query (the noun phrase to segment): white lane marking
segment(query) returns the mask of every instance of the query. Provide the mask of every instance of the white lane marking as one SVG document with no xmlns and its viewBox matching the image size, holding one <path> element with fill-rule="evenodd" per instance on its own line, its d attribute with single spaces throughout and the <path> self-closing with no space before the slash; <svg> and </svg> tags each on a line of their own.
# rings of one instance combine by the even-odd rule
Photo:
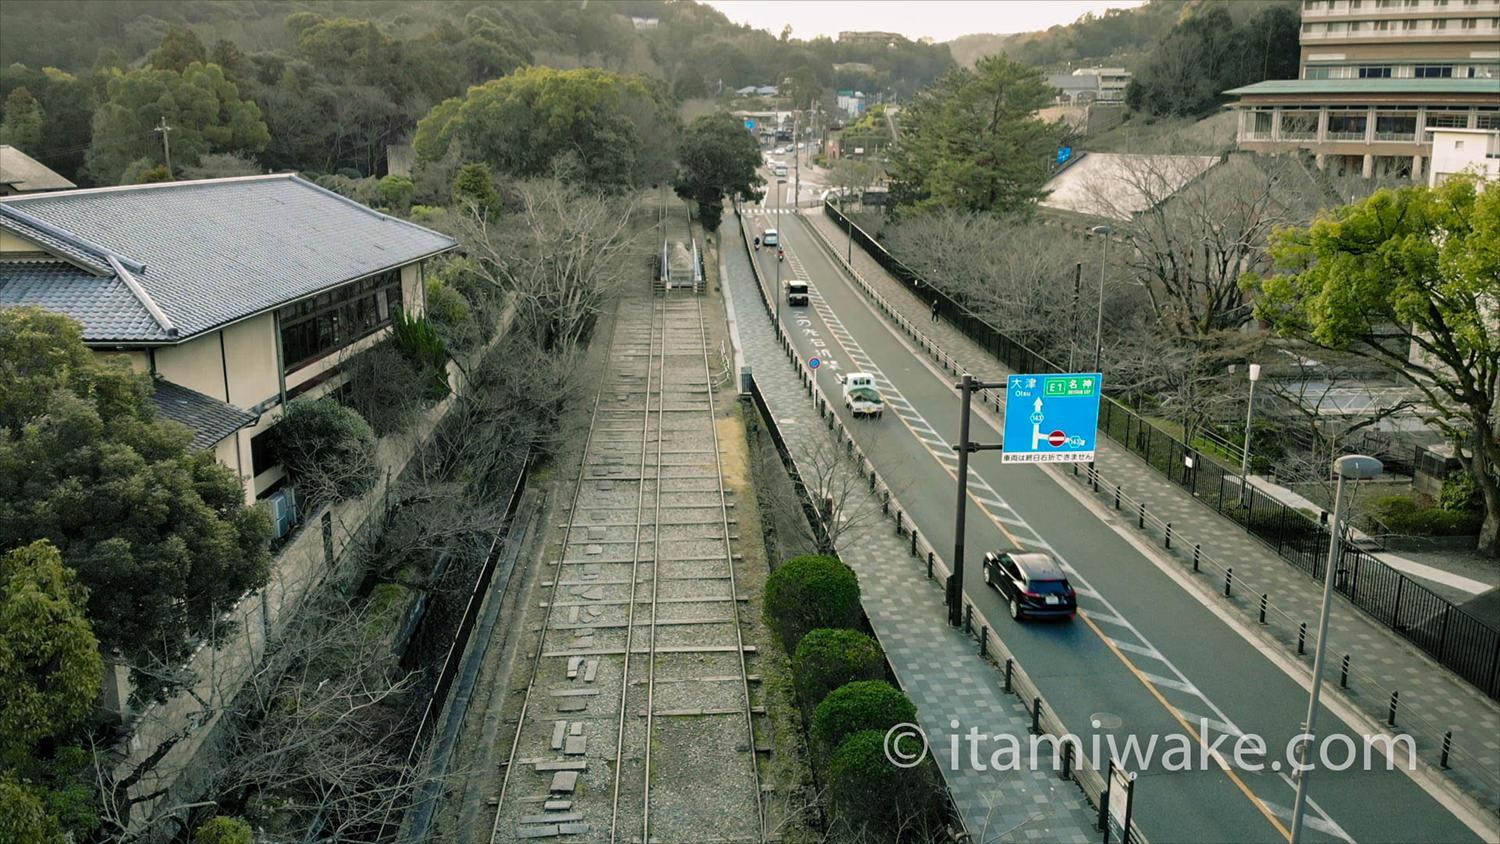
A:
<svg viewBox="0 0 1500 844">
<path fill-rule="evenodd" d="M 1158 654 L 1157 660 L 1172 676 L 1149 675 L 1141 671 L 1155 685 L 1194 697 L 1216 716 L 1216 720 L 1239 732 L 1230 717 L 1205 695 L 1101 594 L 1090 586 L 1087 580 L 1034 530 L 1028 526 L 1037 547 L 1052 554 L 1076 586 L 1081 584 L 1095 596 L 1091 601 L 1105 608 L 1105 616 L 1092 608 L 1085 609 L 1083 600 L 1079 602 L 1090 618 L 1109 622 L 1126 630 L 1141 647 L 1150 649 Z M 848 358 L 886 383 L 890 383 L 833 311 L 819 291 L 814 288 L 809 301 L 828 329 L 828 333 L 845 349 Z M 971 494 L 1004 502 L 1003 498 L 971 466 L 969 486 Z M 1354 844 L 1353 839 L 1338 826 L 1315 801 L 1308 799 L 1308 807 L 1323 819 L 1336 836 L 1350 844 Z M 931 424 L 914 408 L 909 411 L 897 411 L 897 416 L 911 428 L 933 430 Z M 932 455 L 942 461 L 941 454 L 953 455 L 951 450 L 945 443 L 940 451 L 932 444 L 918 437 Z M 998 510 L 1021 524 L 1027 524 L 1007 503 Z M 998 517 L 998 513 L 987 507 L 981 507 L 992 522 L 1010 521 Z M 1280 774 L 1282 780 L 1295 791 L 1296 784 L 1288 775 Z M 906 401 L 893 385 L 890 392 Z M 860 301 L 880 320 L 861 296 Z M 929 363 L 924 357 L 916 357 L 925 365 Z M 1176 705 L 1168 703 L 1176 714 Z"/>
</svg>

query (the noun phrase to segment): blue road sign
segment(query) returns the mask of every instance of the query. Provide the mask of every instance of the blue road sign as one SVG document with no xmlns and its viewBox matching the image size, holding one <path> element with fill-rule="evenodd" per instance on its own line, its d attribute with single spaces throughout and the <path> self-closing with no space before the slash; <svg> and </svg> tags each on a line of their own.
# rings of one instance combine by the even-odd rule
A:
<svg viewBox="0 0 1500 844">
<path fill-rule="evenodd" d="M 1072 374 L 1024 374 L 1008 376 L 1002 461 L 1006 463 L 1049 462 L 1089 462 L 1095 459 L 1101 380 L 1100 373 L 1076 373 Z"/>
<path fill-rule="evenodd" d="M 821 364 L 820 358 L 816 357 L 812 357 L 809 361 L 809 367 L 814 370 L 818 368 Z"/>
<path fill-rule="evenodd" d="M 1056 158 L 1056 163 L 1061 164 L 1067 162 L 1071 157 L 1071 147 L 1058 147 Z"/>
<path fill-rule="evenodd" d="M 747 129 L 753 130 L 756 125 L 754 121 L 755 120 L 747 119 L 744 124 Z"/>
</svg>

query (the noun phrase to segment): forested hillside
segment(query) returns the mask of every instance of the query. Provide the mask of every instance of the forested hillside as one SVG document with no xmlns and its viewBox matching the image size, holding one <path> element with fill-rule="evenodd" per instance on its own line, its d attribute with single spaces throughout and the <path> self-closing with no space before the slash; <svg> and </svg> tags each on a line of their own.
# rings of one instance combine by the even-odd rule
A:
<svg viewBox="0 0 1500 844">
<path fill-rule="evenodd" d="M 599 4 L 511 2 L 355 0 L 9 0 L 0 29 L 0 94 L 6 101 L 4 138 L 83 186 L 140 181 L 165 163 L 155 125 L 164 116 L 170 126 L 174 169 L 201 176 L 288 169 L 362 176 L 382 174 L 387 145 L 411 142 L 417 123 L 440 103 L 529 64 L 563 70 L 594 68 L 641 80 L 663 104 L 698 98 L 721 98 L 746 85 L 779 85 L 789 105 L 806 106 L 840 86 L 907 97 L 953 66 L 947 47 L 899 40 L 893 45 L 786 39 L 736 24 L 705 4 L 641 0 Z"/>
</svg>

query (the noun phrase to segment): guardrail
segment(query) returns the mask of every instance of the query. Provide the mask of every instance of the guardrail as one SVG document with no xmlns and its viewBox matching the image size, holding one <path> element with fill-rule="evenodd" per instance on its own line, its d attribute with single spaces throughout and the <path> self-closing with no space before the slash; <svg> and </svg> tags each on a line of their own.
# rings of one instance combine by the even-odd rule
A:
<svg viewBox="0 0 1500 844">
<path fill-rule="evenodd" d="M 774 305 L 753 251 L 748 247 L 750 235 L 741 216 L 739 224 L 763 306 L 772 319 L 778 341 L 819 414 L 862 479 L 868 483 L 868 492 L 879 501 L 883 515 L 893 520 L 897 535 L 908 539 L 909 553 L 927 579 L 946 583 L 953 573 L 939 551 L 919 532 L 914 521 L 906 514 L 896 494 L 837 416 L 836 407 L 800 360 L 792 341 L 782 325 L 774 321 Z M 964 633 L 975 636 L 978 654 L 1006 673 L 1006 691 L 1016 695 L 1032 714 L 1032 733 L 1057 738 L 1072 734 L 1050 707 L 1038 687 L 995 631 L 994 626 L 979 607 L 964 597 Z M 1103 775 L 1086 764 L 1079 764 L 1065 753 L 1060 778 L 1074 780 L 1092 806 L 1099 810 L 1102 829 L 1106 782 Z M 754 372 L 749 379 L 759 412 L 782 453 L 789 455 L 774 418 L 754 384 Z M 1140 842 L 1149 841 L 1136 822 L 1131 821 L 1130 840 Z M 804 507 L 810 502 L 803 486 Z M 966 821 L 960 814 L 958 820 L 967 827 Z"/>
<path fill-rule="evenodd" d="M 1404 623 L 1403 636 L 1428 652 L 1437 651 L 1446 655 L 1440 661 L 1489 672 L 1490 696 L 1494 698 L 1495 670 L 1500 658 L 1500 644 L 1489 644 L 1484 631 L 1469 626 L 1480 622 L 1364 552 L 1345 545 L 1335 573 L 1335 590 L 1385 624 Z M 1153 535 L 1196 573 L 1223 582 L 1222 595 L 1230 604 L 1268 627 L 1280 624 L 1289 641 L 1295 636 L 1297 655 L 1303 656 L 1309 619 L 1295 618 L 1274 601 L 1272 593 L 1243 577 L 1171 525 L 1118 485 L 1109 483 L 1094 465 L 1073 464 L 1073 473 L 1122 512 L 1135 515 L 1138 529 Z M 1500 777 L 1477 752 L 1453 740 L 1453 727 L 1446 728 L 1415 711 L 1410 703 L 1400 704 L 1399 690 L 1385 685 L 1346 654 L 1341 661 L 1340 688 L 1353 687 L 1379 702 L 1388 702 L 1386 724 L 1394 727 L 1399 713 L 1403 730 L 1422 740 L 1441 769 L 1458 767 L 1482 785 L 1487 795 L 1500 794 Z M 1244 509 L 1248 525 L 1277 523 L 1277 552 L 1321 582 L 1326 566 L 1329 537 L 1325 529 L 1295 512 L 1314 531 L 1293 541 L 1285 530 L 1288 508 L 1251 489 Z M 916 324 L 895 308 L 852 266 L 844 265 L 848 274 L 875 305 L 950 374 L 961 375 L 966 369 L 917 328 Z M 976 391 L 975 398 L 1003 415 L 1003 400 L 989 391 Z M 825 248 L 842 262 L 839 251 L 815 228 L 810 227 Z M 1233 601 L 1235 595 L 1259 597 L 1243 605 Z M 1252 535 L 1270 544 L 1267 535 L 1247 526 Z"/>
<path fill-rule="evenodd" d="M 1257 490 L 1242 488 L 1238 473 L 1223 466 L 1154 425 L 1119 402 L 1106 396 L 1100 402 L 1099 430 L 1144 460 L 1159 473 L 1188 491 L 1199 502 L 1234 521 L 1282 557 L 1320 582 L 1325 567 L 1329 540 L 1324 512 L 1317 520 Z M 1365 552 L 1346 549 L 1360 575 L 1335 586 L 1355 605 L 1493 699 L 1500 700 L 1500 631 Z M 937 300 L 942 316 L 1012 372 L 1064 372 L 1060 366 L 1010 338 L 918 276 L 844 216 L 830 203 L 824 202 L 825 213 L 843 228 L 851 228 L 854 241 L 901 283 L 925 301 Z M 967 369 L 936 345 L 850 266 L 845 266 L 867 296 L 951 373 L 958 375 Z M 977 391 L 976 398 L 1003 414 L 1003 397 L 991 391 Z M 813 231 L 833 255 L 839 254 L 815 227 Z"/>
</svg>

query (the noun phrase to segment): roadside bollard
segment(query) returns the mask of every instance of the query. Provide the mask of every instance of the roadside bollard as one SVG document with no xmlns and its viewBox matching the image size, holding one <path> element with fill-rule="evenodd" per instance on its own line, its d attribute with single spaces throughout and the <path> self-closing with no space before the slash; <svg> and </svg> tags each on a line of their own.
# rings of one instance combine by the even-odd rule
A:
<svg viewBox="0 0 1500 844">
<path fill-rule="evenodd" d="M 1146 510 L 1145 502 L 1141 502 L 1138 507 L 1138 529 L 1144 529 L 1144 525 Z"/>
<path fill-rule="evenodd" d="M 1012 678 L 1013 666 L 1013 658 L 1007 658 L 1005 665 L 1005 678 L 1004 691 L 1008 694 L 1013 692 Z"/>
<path fill-rule="evenodd" d="M 913 557 L 917 555 L 917 549 L 918 533 L 914 526 L 914 524 L 910 534 L 910 553 Z"/>
<path fill-rule="evenodd" d="M 889 515 L 890 509 L 890 494 L 889 490 L 884 490 L 882 497 L 882 510 L 884 515 Z"/>
<path fill-rule="evenodd" d="M 1232 567 L 1228 567 L 1226 570 L 1224 588 L 1224 594 L 1227 598 L 1231 596 L 1232 572 Z"/>
<path fill-rule="evenodd" d="M 896 532 L 898 536 L 903 535 L 903 527 L 902 523 L 903 519 L 902 512 L 897 508 L 895 521 L 896 523 Z"/>
<path fill-rule="evenodd" d="M 988 630 L 987 626 L 982 626 L 979 635 L 979 655 L 982 657 L 987 657 L 988 653 L 987 644 L 987 638 Z"/>
<path fill-rule="evenodd" d="M 1093 462 L 1089 462 L 1089 474 L 1093 490 L 1096 494 L 1098 492 L 1099 482 L 1099 474 Z"/>
<path fill-rule="evenodd" d="M 1165 526 L 1164 543 L 1164 548 L 1171 549 L 1172 529 L 1172 524 L 1168 521 Z"/>
<path fill-rule="evenodd" d="M 1072 756 L 1072 742 L 1063 741 L 1063 751 L 1062 764 L 1060 774 L 1060 778 L 1066 780 L 1071 778 Z"/>
<path fill-rule="evenodd" d="M 1347 684 L 1350 658 L 1350 654 L 1345 654 L 1342 660 L 1340 683 L 1340 688 L 1347 688 Z"/>
<path fill-rule="evenodd" d="M 1450 730 L 1445 733 L 1443 740 L 1440 761 L 1440 767 L 1444 769 L 1449 769 L 1449 757 L 1452 739 L 1452 731 Z"/>
<path fill-rule="evenodd" d="M 1041 706 L 1041 699 L 1039 695 L 1033 698 L 1032 714 L 1032 719 L 1031 730 L 1032 734 L 1040 734 L 1041 732 L 1039 721 Z"/>
<path fill-rule="evenodd" d="M 1261 597 L 1259 609 L 1259 624 L 1266 624 L 1266 614 L 1268 599 L 1268 593 L 1263 593 Z"/>
<path fill-rule="evenodd" d="M 1297 654 L 1300 656 L 1305 654 L 1305 642 L 1307 625 L 1306 622 L 1301 622 L 1299 626 L 1297 649 Z"/>
<path fill-rule="evenodd" d="M 964 620 L 964 629 L 965 633 L 972 633 L 972 624 L 973 606 L 971 605 L 965 605 Z"/>
<path fill-rule="evenodd" d="M 1389 703 L 1387 724 L 1392 727 L 1396 726 L 1396 716 L 1397 712 L 1399 691 L 1393 691 L 1390 696 Z"/>
<path fill-rule="evenodd" d="M 1195 573 L 1199 572 L 1199 565 L 1201 550 L 1201 545 L 1195 542 L 1193 557 L 1193 570 Z"/>
<path fill-rule="evenodd" d="M 929 552 L 927 556 L 926 575 L 929 580 L 933 578 L 934 574 L 934 552 Z"/>
<path fill-rule="evenodd" d="M 1114 496 L 1114 509 L 1118 510 L 1120 505 L 1121 491 L 1122 490 L 1121 486 L 1117 484 Z"/>
</svg>

